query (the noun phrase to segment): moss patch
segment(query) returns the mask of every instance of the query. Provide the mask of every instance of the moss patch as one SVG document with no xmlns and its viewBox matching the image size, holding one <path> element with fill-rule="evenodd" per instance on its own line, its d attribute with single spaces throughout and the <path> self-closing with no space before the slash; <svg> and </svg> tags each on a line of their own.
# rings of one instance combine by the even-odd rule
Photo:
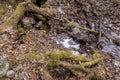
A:
<svg viewBox="0 0 120 80">
<path fill-rule="evenodd" d="M 83 79 L 88 80 L 95 80 L 93 79 L 97 80 L 96 79 L 100 80 L 102 79 L 104 80 L 106 77 L 105 69 L 103 68 L 104 64 L 103 66 L 102 64 L 100 68 L 98 64 L 97 66 L 98 63 L 102 61 L 103 58 L 101 57 L 95 59 L 91 58 L 93 59 L 89 58 L 91 59 L 85 57 L 73 55 L 71 52 L 65 51 L 54 50 L 43 54 L 27 53 L 27 57 L 29 60 L 33 60 L 35 59 L 45 61 L 44 66 L 44 68 L 48 70 L 52 70 L 53 68 L 53 71 L 55 67 L 56 68 L 59 70 L 59 67 L 61 67 L 69 71 L 75 76 L 76 76 L 81 73 L 82 73 L 81 75 L 83 76 L 82 79 L 85 80 Z M 95 69 L 102 69 L 100 70 L 99 70 L 99 74 L 95 72 L 98 71 Z M 94 75 L 95 74 L 97 75 Z"/>
<path fill-rule="evenodd" d="M 0 7 L 0 18 L 5 12 L 4 8 L 1 6 Z"/>
<path fill-rule="evenodd" d="M 30 60 L 38 59 L 37 58 L 38 56 L 34 53 L 32 52 L 28 53 L 27 53 L 26 57 Z"/>
</svg>

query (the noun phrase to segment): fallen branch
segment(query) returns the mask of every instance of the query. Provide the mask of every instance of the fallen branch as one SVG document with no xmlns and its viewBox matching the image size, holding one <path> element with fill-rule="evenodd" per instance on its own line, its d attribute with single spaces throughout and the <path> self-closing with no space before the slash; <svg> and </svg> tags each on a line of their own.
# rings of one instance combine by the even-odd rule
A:
<svg viewBox="0 0 120 80">
<path fill-rule="evenodd" d="M 81 30 L 85 30 L 85 31 L 93 33 L 98 34 L 98 31 L 96 31 L 84 28 L 80 26 L 73 22 L 70 22 L 68 19 L 64 18 L 64 19 L 69 25 L 80 29 Z"/>
</svg>

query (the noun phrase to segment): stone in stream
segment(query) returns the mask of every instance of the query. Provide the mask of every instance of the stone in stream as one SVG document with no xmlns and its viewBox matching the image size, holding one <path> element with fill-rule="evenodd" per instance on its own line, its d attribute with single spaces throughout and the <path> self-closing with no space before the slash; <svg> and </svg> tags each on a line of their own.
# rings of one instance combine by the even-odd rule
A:
<svg viewBox="0 0 120 80">
<path fill-rule="evenodd" d="M 79 40 L 82 41 L 86 42 L 87 37 L 88 39 L 88 34 L 85 32 L 80 31 L 78 28 L 73 28 L 72 31 L 72 37 L 79 41 Z"/>
</svg>

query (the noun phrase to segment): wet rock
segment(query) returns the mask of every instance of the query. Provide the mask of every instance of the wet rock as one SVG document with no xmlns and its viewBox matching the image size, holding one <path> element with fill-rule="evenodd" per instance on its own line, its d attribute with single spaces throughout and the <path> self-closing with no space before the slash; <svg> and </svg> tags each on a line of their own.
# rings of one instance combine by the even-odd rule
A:
<svg viewBox="0 0 120 80">
<path fill-rule="evenodd" d="M 9 70 L 6 75 L 8 78 L 13 78 L 15 76 L 15 72 L 13 70 Z"/>
<path fill-rule="evenodd" d="M 77 28 L 73 28 L 72 33 L 72 37 L 78 41 L 81 40 L 79 41 L 84 41 L 87 42 L 85 41 L 88 37 L 88 34 L 85 32 L 81 31 Z"/>
<path fill-rule="evenodd" d="M 71 50 L 72 54 L 76 55 L 80 55 L 81 54 L 77 51 L 73 50 L 72 51 Z"/>
<path fill-rule="evenodd" d="M 59 42 L 66 48 L 72 48 L 79 49 L 80 47 L 79 46 L 81 45 L 77 43 L 71 38 L 68 39 L 63 39 L 63 41 Z"/>
<path fill-rule="evenodd" d="M 86 53 L 82 54 L 81 55 L 81 56 L 86 57 L 88 57 L 88 54 Z"/>
<path fill-rule="evenodd" d="M 72 49 L 76 49 L 76 50 L 80 49 L 80 44 L 75 40 L 67 35 L 63 34 L 57 36 L 55 37 L 50 38 L 53 39 L 57 44 L 61 44 L 64 48 Z"/>
</svg>

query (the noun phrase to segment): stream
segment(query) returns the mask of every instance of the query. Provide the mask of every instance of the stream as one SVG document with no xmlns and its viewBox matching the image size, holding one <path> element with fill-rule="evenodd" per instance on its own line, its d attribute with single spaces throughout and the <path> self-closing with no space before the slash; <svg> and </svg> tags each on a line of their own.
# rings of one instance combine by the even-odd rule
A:
<svg viewBox="0 0 120 80">
<path fill-rule="evenodd" d="M 106 37 L 102 37 L 101 40 L 102 44 L 101 45 L 101 49 L 100 50 L 107 54 L 111 56 L 113 60 L 112 61 L 112 62 L 114 66 L 112 67 L 114 67 L 114 71 L 117 73 L 119 73 L 120 69 L 120 46 L 118 46 L 115 44 L 114 43 L 112 39 L 110 40 L 109 41 Z M 73 38 L 66 34 L 60 34 L 58 35 L 56 36 L 58 37 L 52 37 L 52 38 L 56 43 L 61 45 L 65 48 L 68 49 L 75 55 L 87 56 L 89 55 L 85 53 L 83 54 L 79 53 L 78 50 L 82 48 L 79 47 L 83 45 L 82 44 L 78 42 L 79 41 L 73 39 Z M 119 80 L 120 78 L 117 74 L 116 79 L 117 80 Z M 89 46 L 93 46 L 95 43 L 91 44 L 87 45 Z M 81 38 L 86 35 L 88 34 L 86 34 L 82 36 L 79 36 L 79 38 Z M 111 35 L 111 37 L 114 37 L 114 35 Z M 119 37 L 120 37 L 120 35 L 116 36 Z"/>
</svg>

